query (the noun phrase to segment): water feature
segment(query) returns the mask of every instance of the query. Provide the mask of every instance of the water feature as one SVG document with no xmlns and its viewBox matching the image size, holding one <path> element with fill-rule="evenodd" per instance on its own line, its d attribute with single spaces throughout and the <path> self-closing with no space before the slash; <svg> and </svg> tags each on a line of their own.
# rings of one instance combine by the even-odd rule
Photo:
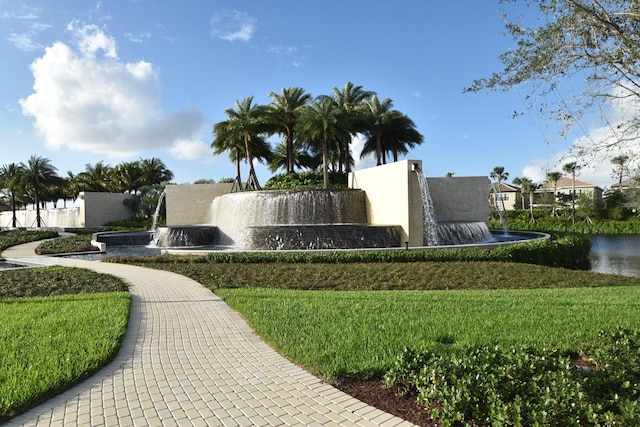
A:
<svg viewBox="0 0 640 427">
<path fill-rule="evenodd" d="M 595 235 L 590 237 L 592 247 L 590 253 L 591 271 L 602 273 L 623 275 L 627 276 L 640 277 L 640 235 Z"/>
<path fill-rule="evenodd" d="M 161 206 L 166 197 L 166 190 L 167 189 L 163 190 L 159 197 L 153 217 L 152 223 L 151 230 L 156 230 L 157 226 L 157 224 L 161 209 Z"/>
<path fill-rule="evenodd" d="M 434 211 L 433 202 L 429 189 L 427 178 L 421 173 L 420 169 L 416 167 L 415 170 L 417 176 L 422 200 L 423 209 L 423 244 L 427 246 L 436 246 L 441 244 L 442 240 L 440 240 Z"/>
<path fill-rule="evenodd" d="M 497 211 L 501 222 L 503 232 L 506 236 L 508 233 L 508 228 L 506 219 L 504 215 L 504 202 L 502 199 L 502 193 L 498 190 L 493 182 L 490 182 L 494 192 L 494 201 L 495 207 Z M 498 203 L 498 199 L 502 200 L 503 209 L 500 209 Z"/>
</svg>

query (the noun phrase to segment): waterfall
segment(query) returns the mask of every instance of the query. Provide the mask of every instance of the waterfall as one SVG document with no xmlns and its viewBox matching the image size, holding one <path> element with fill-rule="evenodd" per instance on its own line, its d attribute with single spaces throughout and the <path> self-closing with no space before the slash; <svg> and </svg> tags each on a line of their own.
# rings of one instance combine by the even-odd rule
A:
<svg viewBox="0 0 640 427">
<path fill-rule="evenodd" d="M 429 189 L 427 179 L 424 175 L 421 174 L 419 170 L 414 171 L 418 177 L 418 181 L 421 193 L 423 208 L 423 244 L 427 246 L 437 246 L 440 244 L 437 230 L 437 222 L 435 216 L 432 198 Z"/>
<path fill-rule="evenodd" d="M 166 188 L 160 195 L 158 201 L 155 212 L 154 212 L 151 230 L 152 231 L 156 230 L 157 226 L 157 221 L 160 213 L 161 205 L 164 200 L 166 196 Z"/>
<path fill-rule="evenodd" d="M 501 197 L 501 193 L 498 190 L 493 182 L 491 183 L 494 193 L 494 202 L 496 209 L 498 212 L 500 220 L 502 225 L 503 233 L 504 235 L 508 235 L 508 229 L 506 220 L 504 214 L 503 210 L 500 210 L 498 203 L 498 198 Z M 503 203 L 503 209 L 504 207 L 504 201 Z"/>
</svg>

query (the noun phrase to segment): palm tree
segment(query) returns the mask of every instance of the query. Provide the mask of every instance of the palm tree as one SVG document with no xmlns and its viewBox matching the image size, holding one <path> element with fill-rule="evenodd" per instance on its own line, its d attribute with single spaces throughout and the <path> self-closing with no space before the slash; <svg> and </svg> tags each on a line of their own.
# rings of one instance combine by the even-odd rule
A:
<svg viewBox="0 0 640 427">
<path fill-rule="evenodd" d="M 349 137 L 342 141 L 338 141 L 338 159 L 339 163 L 338 168 L 341 172 L 343 164 L 347 175 L 351 170 L 352 159 L 349 146 L 353 137 L 366 129 L 366 123 L 363 112 L 363 105 L 364 101 L 374 95 L 375 92 L 362 90 L 362 86 L 356 86 L 351 82 L 347 82 L 341 91 L 336 86 L 332 91 L 333 98 L 343 111 L 344 114 L 350 118 L 350 122 Z"/>
<path fill-rule="evenodd" d="M 390 117 L 390 112 L 393 105 L 391 99 L 387 98 L 382 101 L 381 102 L 375 94 L 363 101 L 363 113 L 367 124 L 366 127 L 366 132 L 375 142 L 376 162 L 378 166 L 382 164 L 382 139 L 385 126 Z"/>
<path fill-rule="evenodd" d="M 532 181 L 528 178 L 524 177 L 520 178 L 521 177 L 517 177 L 512 180 L 512 183 L 521 187 L 521 207 L 524 211 L 525 207 L 524 188 L 524 187 L 530 183 Z"/>
<path fill-rule="evenodd" d="M 247 161 L 249 168 L 249 178 L 247 184 L 247 188 L 261 189 L 254 168 L 254 159 L 268 159 L 270 156 L 268 145 L 261 135 L 266 133 L 269 129 L 269 123 L 267 120 L 268 111 L 265 106 L 253 105 L 253 96 L 245 98 L 242 102 L 235 100 L 236 109 L 230 108 L 224 110 L 229 119 L 219 124 L 224 131 L 223 133 L 234 143 L 242 139 L 244 146 L 244 155 Z"/>
<path fill-rule="evenodd" d="M 539 188 L 539 184 L 535 183 L 531 180 L 527 178 L 523 178 L 522 191 L 529 195 L 529 206 L 531 218 L 532 223 L 536 221 L 534 214 L 534 199 L 535 191 Z"/>
<path fill-rule="evenodd" d="M 273 99 L 268 107 L 268 119 L 273 131 L 280 134 L 284 137 L 284 142 L 286 150 L 286 173 L 290 174 L 294 172 L 295 162 L 295 146 L 294 146 L 296 126 L 303 108 L 312 98 L 310 94 L 305 93 L 304 89 L 297 87 L 283 88 L 279 94 L 272 92 L 268 95 Z"/>
<path fill-rule="evenodd" d="M 563 172 L 571 174 L 572 182 L 572 190 L 571 197 L 572 207 L 572 211 L 571 215 L 572 223 L 575 223 L 575 198 L 576 194 L 575 187 L 576 173 L 580 168 L 576 162 L 571 162 L 563 165 Z"/>
<path fill-rule="evenodd" d="M 141 180 L 143 185 L 149 186 L 166 183 L 172 180 L 174 176 L 173 172 L 166 168 L 165 164 L 158 158 L 153 157 L 149 159 L 140 159 L 139 162 L 142 174 Z"/>
<path fill-rule="evenodd" d="M 218 155 L 228 151 L 230 160 L 236 165 L 236 176 L 233 182 L 232 192 L 236 185 L 238 189 L 242 190 L 241 167 L 240 169 L 241 161 L 246 158 L 244 146 L 244 140 L 239 136 L 230 134 L 230 128 L 227 121 L 223 121 L 215 124 L 213 128 L 214 139 L 210 147 L 214 149 L 214 154 Z"/>
<path fill-rule="evenodd" d="M 22 174 L 23 182 L 27 187 L 33 191 L 33 200 L 36 207 L 36 227 L 42 227 L 42 220 L 40 214 L 40 196 L 42 189 L 57 178 L 57 169 L 52 165 L 50 160 L 40 156 L 32 155 L 29 159 L 26 165 L 22 163 L 22 168 L 24 169 L 24 173 Z"/>
<path fill-rule="evenodd" d="M 423 143 L 423 137 L 417 130 L 413 121 L 407 116 L 396 110 L 391 110 L 380 132 L 381 136 L 379 139 L 382 153 L 382 162 L 386 165 L 386 153 L 392 154 L 393 160 L 396 163 L 400 154 L 407 154 L 415 145 Z M 372 135 L 366 140 L 361 154 L 361 158 L 373 152 L 377 149 L 378 138 L 377 135 Z"/>
<path fill-rule="evenodd" d="M 316 167 L 318 160 L 306 150 L 304 150 L 300 139 L 296 138 L 294 142 L 294 167 L 300 169 L 312 169 Z M 284 141 L 274 147 L 271 158 L 269 161 L 269 170 L 274 173 L 278 170 L 282 168 L 286 169 L 287 162 L 286 151 L 286 147 Z"/>
<path fill-rule="evenodd" d="M 496 197 L 500 197 L 501 202 L 502 206 L 502 211 L 506 210 L 505 209 L 504 200 L 499 195 L 501 192 L 501 183 L 508 178 L 509 174 L 508 172 L 505 172 L 505 168 L 501 166 L 496 166 L 490 173 L 490 178 L 497 181 L 498 185 Z"/>
<path fill-rule="evenodd" d="M 552 172 L 548 172 L 546 176 L 548 182 L 553 183 L 553 196 L 552 209 L 551 216 L 555 216 L 556 214 L 556 204 L 557 186 L 557 182 L 561 179 L 562 175 L 560 172 L 554 171 Z"/>
<path fill-rule="evenodd" d="M 135 161 L 129 162 L 122 162 L 112 169 L 112 174 L 113 180 L 117 192 L 127 192 L 131 194 L 137 193 L 138 189 L 143 186 L 142 177 L 143 179 L 143 173 L 139 162 Z"/>
<path fill-rule="evenodd" d="M 6 189 L 9 194 L 10 202 L 12 213 L 12 227 L 17 228 L 16 203 L 16 192 L 20 190 L 21 183 L 23 178 L 24 170 L 23 165 L 14 163 L 4 164 L 0 170 L 0 187 Z"/>
<path fill-rule="evenodd" d="M 85 164 L 85 170 L 74 177 L 79 191 L 100 192 L 106 192 L 113 188 L 113 169 L 110 165 L 106 164 L 101 160 L 94 165 L 88 164 L 90 163 Z"/>
<path fill-rule="evenodd" d="M 308 141 L 320 141 L 322 149 L 323 169 L 323 188 L 328 189 L 329 144 L 349 135 L 349 121 L 338 104 L 331 97 L 321 97 L 306 107 L 301 118 L 300 127 L 300 133 L 307 138 Z"/>
</svg>

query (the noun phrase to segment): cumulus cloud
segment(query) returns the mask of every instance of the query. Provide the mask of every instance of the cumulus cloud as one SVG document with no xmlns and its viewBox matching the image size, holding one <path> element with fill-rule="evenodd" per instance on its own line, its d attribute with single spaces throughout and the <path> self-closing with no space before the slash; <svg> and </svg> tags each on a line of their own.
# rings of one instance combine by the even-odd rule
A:
<svg viewBox="0 0 640 427">
<path fill-rule="evenodd" d="M 211 35 L 218 38 L 229 41 L 240 41 L 247 42 L 251 40 L 256 29 L 256 19 L 250 16 L 245 12 L 233 10 L 216 13 L 210 20 L 211 31 Z"/>
<path fill-rule="evenodd" d="M 183 160 L 202 160 L 212 162 L 214 159 L 211 148 L 201 141 L 189 140 L 179 140 L 174 143 L 170 150 L 170 152 L 175 158 Z"/>
<path fill-rule="evenodd" d="M 24 115 L 33 117 L 36 130 L 43 137 L 47 148 L 59 149 L 65 147 L 71 150 L 106 155 L 110 157 L 126 157 L 136 155 L 147 149 L 165 149 L 187 142 L 197 144 L 205 120 L 198 111 L 167 112 L 162 109 L 158 92 L 158 74 L 150 63 L 142 61 L 128 63 L 118 59 L 115 39 L 96 26 L 71 23 L 68 28 L 75 37 L 76 43 L 74 48 L 59 41 L 45 49 L 45 53 L 30 65 L 34 80 L 33 93 L 20 101 Z"/>
</svg>

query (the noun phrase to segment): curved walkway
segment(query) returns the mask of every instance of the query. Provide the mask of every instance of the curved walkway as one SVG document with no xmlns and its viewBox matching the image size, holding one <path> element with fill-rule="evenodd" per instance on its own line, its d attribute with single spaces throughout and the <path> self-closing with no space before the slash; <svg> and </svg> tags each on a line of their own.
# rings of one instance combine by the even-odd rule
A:
<svg viewBox="0 0 640 427">
<path fill-rule="evenodd" d="M 89 379 L 8 422 L 7 426 L 292 426 L 408 426 L 412 424 L 368 405 L 332 387 L 281 356 L 258 338 L 242 318 L 218 297 L 195 281 L 177 274 L 127 265 L 49 257 L 33 256 L 34 243 L 5 250 L 1 255 L 9 260 L 47 265 L 77 266 L 123 278 L 130 284 L 131 312 L 127 334 L 116 359 Z"/>
</svg>

